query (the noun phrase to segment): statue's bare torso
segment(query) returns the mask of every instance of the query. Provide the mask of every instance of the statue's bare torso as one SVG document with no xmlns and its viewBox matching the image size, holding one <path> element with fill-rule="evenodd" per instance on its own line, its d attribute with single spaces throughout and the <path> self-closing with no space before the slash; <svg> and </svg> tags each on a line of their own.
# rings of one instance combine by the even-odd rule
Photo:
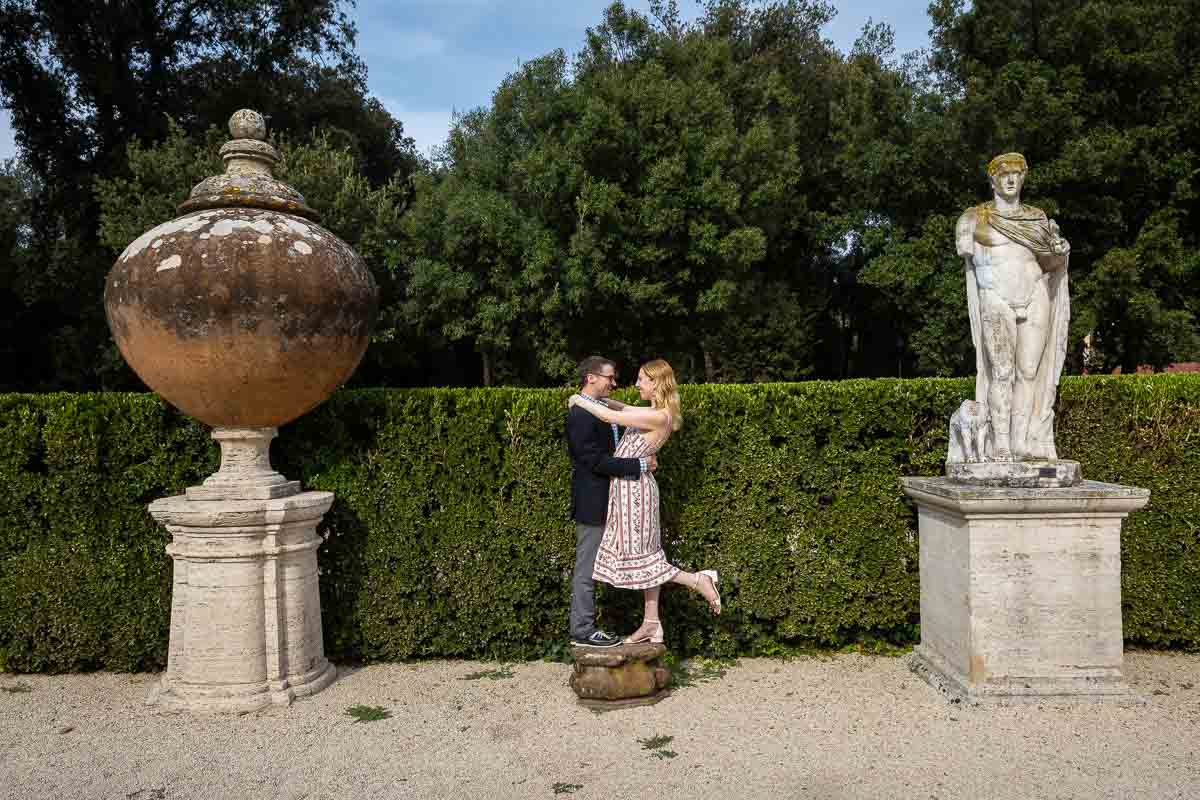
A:
<svg viewBox="0 0 1200 800">
<path fill-rule="evenodd" d="M 995 300 L 1008 306 L 1021 317 L 1036 297 L 1048 300 L 1043 270 L 1034 253 L 1025 246 L 1013 241 L 990 225 L 977 220 L 973 232 L 973 244 L 972 251 L 976 280 L 980 289 L 997 295 Z"/>
</svg>

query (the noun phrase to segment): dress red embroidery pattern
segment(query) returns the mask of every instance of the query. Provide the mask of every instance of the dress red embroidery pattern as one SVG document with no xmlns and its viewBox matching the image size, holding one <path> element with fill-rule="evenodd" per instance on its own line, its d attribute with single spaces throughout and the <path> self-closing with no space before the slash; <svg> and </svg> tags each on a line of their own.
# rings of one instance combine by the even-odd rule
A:
<svg viewBox="0 0 1200 800">
<path fill-rule="evenodd" d="M 662 547 L 659 507 L 659 490 L 653 474 L 647 471 L 636 478 L 615 478 L 611 479 L 607 522 L 595 563 L 593 578 L 620 588 L 645 589 L 661 585 L 671 580 L 680 570 L 668 562 Z M 639 458 L 651 456 L 657 451 L 637 429 L 627 429 L 613 455 L 619 458 Z"/>
</svg>

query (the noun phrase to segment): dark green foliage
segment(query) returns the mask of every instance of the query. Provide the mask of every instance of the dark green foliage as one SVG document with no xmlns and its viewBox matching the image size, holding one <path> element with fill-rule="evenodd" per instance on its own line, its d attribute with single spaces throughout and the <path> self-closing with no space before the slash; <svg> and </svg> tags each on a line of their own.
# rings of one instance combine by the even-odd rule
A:
<svg viewBox="0 0 1200 800">
<path fill-rule="evenodd" d="M 354 247 L 378 281 L 382 311 L 375 327 L 372 345 L 352 379 L 357 385 L 405 385 L 404 378 L 421 348 L 413 339 L 411 327 L 394 309 L 404 290 L 387 266 L 409 192 L 408 183 L 397 178 L 374 188 L 364 176 L 364 166 L 331 128 L 321 128 L 305 139 L 277 136 L 281 160 L 273 172 L 276 177 L 297 189 L 322 215 L 322 225 Z M 224 168 L 218 153 L 229 133 L 212 126 L 201 136 L 189 136 L 171 119 L 166 138 L 149 148 L 135 139 L 126 147 L 127 171 L 121 177 L 96 177 L 95 186 L 100 212 L 100 242 L 115 258 L 133 238 L 176 215 L 176 206 L 188 197 L 192 187 L 208 176 L 221 173 Z M 0 171 L 0 248 L 4 241 L 4 175 Z"/>
<path fill-rule="evenodd" d="M 494 681 L 511 678 L 515 675 L 510 667 L 503 665 L 496 669 L 476 671 L 463 676 L 460 680 L 472 681 L 485 679 Z"/>
<path fill-rule="evenodd" d="M 553 784 L 553 791 L 555 795 L 562 794 L 572 794 L 579 789 L 583 788 L 583 784 L 573 784 L 562 782 L 557 782 Z"/>
<path fill-rule="evenodd" d="M 329 143 L 352 153 L 358 179 L 376 186 L 405 181 L 420 162 L 400 123 L 366 92 L 366 67 L 353 51 L 355 30 L 340 0 L 196 0 L 186 3 L 152 0 L 136 3 L 73 3 L 60 0 L 0 0 L 0 103 L 9 113 L 21 164 L 0 169 L 0 332 L 17 331 L 0 343 L 0 390 L 139 388 L 142 384 L 120 359 L 110 339 L 101 302 L 105 277 L 116 254 L 101 245 L 101 206 L 96 179 L 120 182 L 130 178 L 129 146 L 137 141 L 146 147 L 168 139 L 172 123 L 199 137 L 213 125 L 223 128 L 232 110 L 250 106 L 269 116 L 272 132 L 303 140 L 317 127 Z M 175 199 L 129 197 L 129 205 L 154 213 L 154 225 L 174 216 Z M 196 176 L 185 161 L 154 176 L 168 183 Z"/>
<path fill-rule="evenodd" d="M 942 94 L 944 113 L 918 122 L 915 130 L 941 127 L 944 159 L 967 170 L 954 188 L 985 192 L 983 164 L 996 153 L 1019 149 L 1030 161 L 1031 171 L 1025 197 L 1057 219 L 1071 244 L 1073 303 L 1071 347 L 1077 362 L 1081 339 L 1091 333 L 1093 349 L 1088 355 L 1092 369 L 1133 371 L 1140 363 L 1161 368 L 1170 362 L 1200 359 L 1200 262 L 1195 217 L 1199 195 L 1200 61 L 1195 57 L 1200 36 L 1196 0 L 1071 0 L 1067 2 L 969 3 L 959 0 L 935 0 L 930 5 L 933 66 L 942 89 L 925 95 L 923 105 Z M 904 197 L 904 201 L 925 212 L 959 213 L 951 196 Z M 907 308 L 899 296 L 895 308 Z"/>
<path fill-rule="evenodd" d="M 1084 478 L 1139 486 L 1151 490 L 1150 504 L 1126 519 L 1122 533 L 1122 582 L 1125 637 L 1156 646 L 1181 646 L 1200 651 L 1200 627 L 1197 623 L 1200 598 L 1200 376 L 1159 376 L 1133 380 L 1076 378 L 1067 381 L 1069 403 L 1061 403 L 1058 439 L 1059 452 L 1081 462 Z"/>
<path fill-rule="evenodd" d="M 540 657 L 565 638 L 574 531 L 567 517 L 569 466 L 562 438 L 565 392 L 554 390 L 346 390 L 282 433 L 273 453 L 276 467 L 308 488 L 333 491 L 338 498 L 322 526 L 321 585 L 327 652 L 335 659 L 392 660 L 426 657 L 466 657 L 505 661 Z M 667 555 L 686 570 L 713 566 L 721 571 L 725 613 L 715 619 L 696 597 L 677 587 L 663 593 L 669 645 L 681 655 L 783 654 L 806 648 L 916 641 L 919 595 L 914 511 L 899 492 L 898 477 L 941 472 L 948 416 L 972 388 L 962 379 L 890 380 L 684 387 L 685 427 L 664 450 L 660 470 Z M 205 429 L 167 408 L 152 395 L 0 395 L 0 671 L 161 668 L 165 658 L 170 585 L 165 533 L 145 511 L 146 503 L 195 483 L 216 467 L 216 450 Z M 1123 535 L 1125 636 L 1141 644 L 1200 648 L 1200 376 L 1067 378 L 1061 388 L 1059 452 L 1082 462 L 1086 478 L 1148 487 L 1151 504 L 1127 520 Z M 602 625 L 631 631 L 640 613 L 640 594 L 601 589 Z"/>
<path fill-rule="evenodd" d="M 53 671 L 101 668 L 136 671 L 164 665 L 170 595 L 170 563 L 163 558 L 167 532 L 147 516 L 146 503 L 196 481 L 216 467 L 216 457 L 201 426 L 174 413 L 151 396 L 127 394 L 0 395 L 0 604 L 0 670 Z"/>
<path fill-rule="evenodd" d="M 828 244 L 844 239 L 844 231 L 830 231 L 823 218 L 839 192 L 827 117 L 838 56 L 818 31 L 833 9 L 821 0 L 783 0 L 766 4 L 712 2 L 694 25 L 683 24 L 676 3 L 652 3 L 649 17 L 619 3 L 611 4 L 573 61 L 561 49 L 525 63 L 496 89 L 491 105 L 457 118 L 446 148 L 446 169 L 419 181 L 406 226 L 409 248 L 396 254 L 410 291 L 407 313 L 427 335 L 473 344 L 482 361 L 482 383 L 547 385 L 570 375 L 575 361 L 594 350 L 631 363 L 654 352 L 669 358 L 684 381 L 763 381 L 819 374 L 828 354 L 817 329 L 829 306 Z"/>
<path fill-rule="evenodd" d="M 687 659 L 681 659 L 672 652 L 668 652 L 664 658 L 664 662 L 671 673 L 669 688 L 685 688 L 723 678 L 730 667 L 736 665 L 736 660 L 732 658 L 707 658 L 700 656 Z"/>
<path fill-rule="evenodd" d="M 974 370 L 961 259 L 954 254 L 953 225 L 963 210 L 990 198 L 984 165 L 997 153 L 1020 149 L 1032 165 L 1023 199 L 1055 216 L 1071 244 L 1072 317 L 1066 370 L 1104 372 L 1200 360 L 1200 33 L 1198 0 L 932 1 L 930 49 L 900 56 L 888 26 L 869 22 L 849 53 L 838 52 L 825 36 L 836 5 L 825 0 L 703 0 L 689 22 L 674 0 L 610 4 L 583 38 L 524 62 L 498 85 L 488 105 L 457 116 L 445 147 L 432 164 L 417 156 L 400 123 L 366 92 L 365 66 L 353 50 L 353 29 L 340 0 L 142 2 L 136 15 L 56 0 L 0 0 L 0 102 L 10 110 L 20 161 L 0 165 L 0 390 L 140 389 L 109 338 L 102 307 L 103 278 L 117 252 L 150 225 L 164 222 L 196 180 L 214 171 L 226 115 L 239 105 L 260 108 L 285 146 L 281 171 L 364 257 L 381 286 L 380 320 L 354 385 L 555 385 L 593 350 L 615 357 L 626 371 L 649 356 L 666 356 L 686 382 L 758 382 L 812 378 L 954 376 Z"/>
<path fill-rule="evenodd" d="M 839 53 L 821 36 L 835 6 L 822 0 L 710 0 L 685 24 L 675 2 L 651 2 L 648 16 L 620 1 L 609 6 L 572 60 L 562 49 L 525 63 L 500 84 L 489 106 L 458 117 L 446 147 L 444 168 L 420 179 L 396 264 L 409 283 L 406 313 L 423 333 L 475 348 L 483 363 L 482 383 L 545 385 L 568 375 L 572 360 L 596 350 L 627 365 L 656 354 L 668 358 L 685 381 L 738 382 L 826 378 L 968 374 L 974 364 L 964 298 L 964 265 L 953 244 L 954 223 L 963 210 L 991 198 L 984 165 L 998 153 L 1020 149 L 1032 165 L 1023 199 L 1056 217 L 1073 246 L 1070 265 L 1073 305 L 1068 371 L 1124 369 L 1200 359 L 1200 259 L 1197 255 L 1200 97 L 1196 0 L 1084 0 L 1001 3 L 931 2 L 931 49 L 898 58 L 890 28 L 869 22 L 849 53 Z"/>
<path fill-rule="evenodd" d="M 954 376 L 973 370 L 961 259 L 954 254 L 953 225 L 964 209 L 990 198 L 984 165 L 999 152 L 1021 150 L 1032 165 L 1023 199 L 1055 216 L 1071 244 L 1072 317 L 1066 370 L 1104 372 L 1200 359 L 1200 59 L 1197 0 L 933 1 L 929 50 L 899 56 L 889 27 L 869 22 L 849 53 L 838 52 L 825 36 L 836 5 L 825 0 L 703 0 L 689 22 L 674 0 L 609 5 L 582 39 L 524 62 L 498 85 L 488 105 L 457 116 L 446 145 L 432 164 L 418 157 L 398 121 L 366 93 L 365 66 L 353 50 L 353 27 L 340 0 L 142 2 L 138 15 L 52 0 L 0 0 L 0 100 L 11 112 L 20 161 L 0 166 L 0 390 L 141 388 L 110 340 L 102 309 L 103 278 L 116 252 L 150 225 L 171 217 L 179 200 L 214 164 L 228 112 L 239 105 L 260 108 L 285 146 L 281 172 L 365 259 L 381 286 L 380 320 L 354 385 L 555 385 L 593 350 L 615 357 L 626 371 L 650 356 L 666 356 L 686 382 L 758 382 L 812 378 Z"/>
</svg>

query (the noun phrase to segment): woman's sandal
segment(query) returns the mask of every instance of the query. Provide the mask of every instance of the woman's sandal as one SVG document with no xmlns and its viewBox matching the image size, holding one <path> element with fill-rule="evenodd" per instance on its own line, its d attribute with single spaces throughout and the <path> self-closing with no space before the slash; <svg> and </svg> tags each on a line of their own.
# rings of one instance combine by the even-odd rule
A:
<svg viewBox="0 0 1200 800">
<path fill-rule="evenodd" d="M 645 619 L 639 629 L 630 636 L 625 639 L 625 644 L 634 644 L 645 643 L 658 644 L 664 642 L 664 632 L 660 620 L 656 619 Z"/>
<path fill-rule="evenodd" d="M 703 595 L 699 584 L 700 576 L 707 578 L 711 585 L 715 598 L 711 599 L 706 598 L 710 607 L 715 616 L 721 614 L 721 598 L 717 586 L 719 582 L 719 573 L 715 570 L 701 570 L 697 575 L 697 579 L 696 590 Z"/>
</svg>

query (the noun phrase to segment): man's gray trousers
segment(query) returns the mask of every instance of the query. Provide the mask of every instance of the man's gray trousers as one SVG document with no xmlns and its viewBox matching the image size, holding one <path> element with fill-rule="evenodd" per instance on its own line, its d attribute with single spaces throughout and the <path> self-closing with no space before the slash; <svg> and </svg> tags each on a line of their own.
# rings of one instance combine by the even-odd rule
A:
<svg viewBox="0 0 1200 800">
<path fill-rule="evenodd" d="M 576 523 L 576 554 L 572 584 L 572 595 L 570 613 L 570 636 L 575 639 L 583 639 L 595 632 L 595 583 L 592 577 L 596 558 L 603 535 L 604 526 Z"/>
</svg>

